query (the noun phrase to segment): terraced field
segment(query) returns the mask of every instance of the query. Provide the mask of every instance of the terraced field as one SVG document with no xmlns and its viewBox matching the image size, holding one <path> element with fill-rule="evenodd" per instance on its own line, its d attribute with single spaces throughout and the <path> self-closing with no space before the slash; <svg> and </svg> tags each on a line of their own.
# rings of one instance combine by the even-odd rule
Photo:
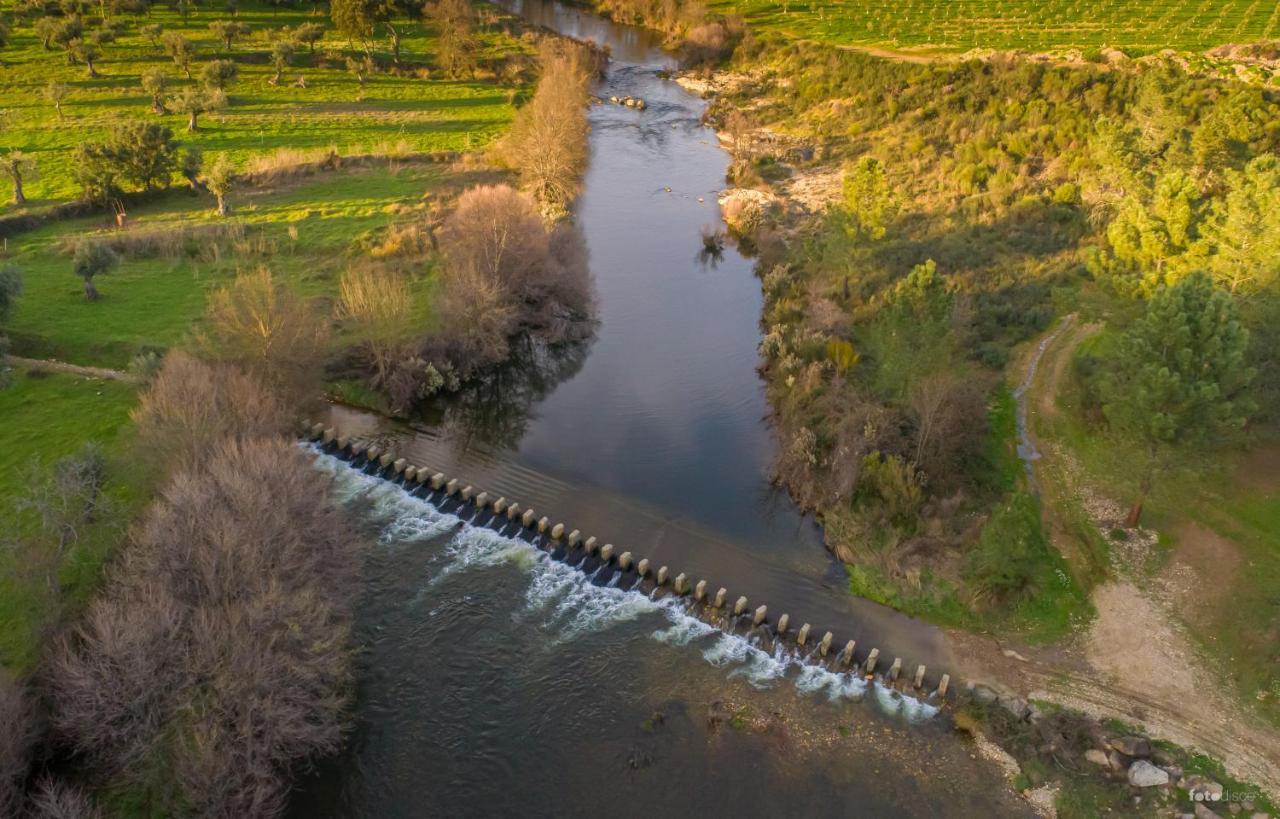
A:
<svg viewBox="0 0 1280 819">
<path fill-rule="evenodd" d="M 723 0 L 712 4 L 717 11 L 739 13 L 754 26 L 833 43 L 924 51 L 959 51 L 978 48 L 1046 50 L 1118 48 L 1133 56 L 1166 48 L 1198 52 L 1225 43 L 1247 42 L 1280 37 L 1280 4 L 1258 0 L 1151 0 L 1142 3 L 1135 0 L 924 0 L 830 0 L 823 2 L 752 0 Z"/>
</svg>

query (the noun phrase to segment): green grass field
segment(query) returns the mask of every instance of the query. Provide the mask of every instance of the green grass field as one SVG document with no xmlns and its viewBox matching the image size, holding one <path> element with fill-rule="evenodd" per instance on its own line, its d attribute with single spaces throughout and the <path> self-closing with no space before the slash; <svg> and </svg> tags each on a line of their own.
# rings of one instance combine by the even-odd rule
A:
<svg viewBox="0 0 1280 819">
<path fill-rule="evenodd" d="M 329 23 L 328 18 L 299 10 L 272 11 L 246 4 L 233 19 L 250 27 L 252 33 L 228 49 L 208 28 L 211 21 L 232 19 L 226 12 L 203 6 L 186 19 L 157 5 L 149 16 L 117 14 L 112 19 L 126 25 L 117 41 L 102 46 L 103 57 L 95 64 L 100 77 L 90 79 L 83 64 L 69 64 L 62 49 L 44 50 L 29 21 L 17 21 L 0 63 L 0 109 L 5 112 L 0 148 L 25 152 L 35 160 L 38 174 L 25 185 L 31 209 L 78 195 L 69 164 L 71 150 L 82 141 L 103 138 L 125 119 L 159 120 L 170 126 L 181 142 L 200 145 L 207 154 L 225 152 L 241 165 L 252 157 L 282 149 L 322 149 L 334 144 L 343 153 L 369 151 L 393 144 L 411 151 L 462 150 L 482 147 L 503 131 L 513 115 L 513 88 L 495 82 L 457 81 L 445 78 L 433 67 L 434 35 L 424 23 L 408 25 L 401 51 L 407 67 L 400 74 L 374 73 L 362 91 L 355 75 L 344 67 L 345 56 L 363 53 L 329 31 L 313 57 L 301 48 L 278 86 L 271 86 L 270 31 L 307 22 Z M 201 64 L 214 59 L 232 59 L 238 64 L 239 76 L 228 90 L 229 106 L 201 117 L 199 131 L 188 134 L 183 114 L 155 115 L 138 79 L 143 71 L 157 67 L 165 73 L 172 94 L 192 84 L 164 53 L 139 32 L 149 22 L 182 34 L 196 44 L 197 58 L 192 69 L 198 80 Z M 481 32 L 480 64 L 528 48 L 496 29 Z M 52 80 L 65 83 L 71 89 L 60 119 L 44 91 Z M 375 56 L 387 60 L 385 39 L 375 43 Z M 14 210 L 7 198 L 0 215 Z M 10 190 L 7 178 L 0 185 L 0 192 Z M 294 84 L 299 76 L 305 78 L 306 88 Z"/>
<path fill-rule="evenodd" d="M 229 283 L 238 271 L 264 265 L 305 295 L 324 298 L 334 294 L 342 271 L 365 240 L 375 241 L 381 230 L 405 218 L 420 217 L 424 196 L 455 176 L 442 166 L 412 162 L 398 167 L 391 163 L 375 168 L 327 173 L 285 185 L 233 194 L 232 222 L 245 230 L 241 247 L 180 258 L 124 258 L 117 270 L 95 281 L 102 298 L 88 303 L 63 247 L 65 241 L 101 231 L 101 218 L 59 221 L 10 241 L 11 259 L 23 271 L 26 287 L 7 328 L 16 354 L 39 358 L 56 358 L 74 363 L 123 368 L 135 354 L 148 348 L 170 348 L 198 325 L 210 289 Z M 131 214 L 131 231 L 144 231 L 205 225 L 215 222 L 209 197 L 196 198 L 183 191 L 179 191 Z M 413 277 L 420 295 L 419 308 L 423 327 L 432 323 L 429 294 L 433 271 L 425 259 Z"/>
<path fill-rule="evenodd" d="M 1280 37 L 1280 5 L 1252 0 L 1152 0 L 1143 3 L 1132 0 L 967 0 L 900 0 L 818 0 L 809 3 L 802 0 L 715 0 L 709 5 L 718 12 L 740 14 L 755 28 L 836 44 L 923 51 L 962 51 L 974 48 L 1048 50 L 1116 48 L 1137 54 L 1168 48 L 1198 52 L 1225 43 L 1237 43 Z"/>
<path fill-rule="evenodd" d="M 89 440 L 102 447 L 108 459 L 107 501 L 116 512 L 111 520 L 128 520 L 148 497 L 147 478 L 113 459 L 128 441 L 128 415 L 136 395 L 132 385 L 59 374 L 33 375 L 18 371 L 10 388 L 0 391 L 0 415 L 5 433 L 5 445 L 0 451 L 0 536 L 5 541 L 28 533 L 35 523 L 30 514 L 15 514 L 11 505 L 40 473 L 57 460 L 77 452 Z M 59 603 L 49 592 L 47 580 L 28 565 L 15 565 L 20 556 L 11 548 L 0 549 L 0 664 L 20 674 L 30 670 L 38 658 L 44 629 L 57 617 Z M 57 572 L 63 606 L 80 606 L 96 586 L 102 566 L 120 534 L 116 525 L 93 526 L 67 553 Z"/>
</svg>

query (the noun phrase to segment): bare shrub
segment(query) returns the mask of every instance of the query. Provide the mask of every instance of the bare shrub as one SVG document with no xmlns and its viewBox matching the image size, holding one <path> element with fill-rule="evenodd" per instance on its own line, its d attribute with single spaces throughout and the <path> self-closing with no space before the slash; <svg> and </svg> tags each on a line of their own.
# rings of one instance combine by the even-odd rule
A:
<svg viewBox="0 0 1280 819">
<path fill-rule="evenodd" d="M 132 415 L 137 427 L 142 451 L 150 453 L 162 463 L 180 467 L 194 467 L 206 461 L 212 448 L 228 437 L 244 437 L 286 433 L 291 417 L 284 403 L 257 378 L 243 373 L 231 366 L 205 363 L 181 351 L 173 351 L 167 355 L 159 374 L 140 400 Z"/>
<path fill-rule="evenodd" d="M 476 187 L 464 193 L 440 233 L 440 246 L 445 259 L 442 302 L 446 325 L 458 346 L 464 368 L 484 366 L 507 358 L 509 339 L 520 331 L 532 331 L 550 343 L 568 340 L 582 333 L 592 307 L 592 295 L 584 242 L 574 228 L 563 226 L 547 231 L 531 198 L 504 185 Z"/>
<path fill-rule="evenodd" d="M 253 155 L 246 162 L 243 174 L 255 184 L 269 184 L 282 182 L 312 173 L 316 168 L 335 167 L 341 160 L 336 144 L 320 148 L 280 148 L 270 153 Z"/>
<path fill-rule="evenodd" d="M 986 409 L 983 392 L 971 376 L 962 371 L 949 370 L 931 373 L 917 380 L 909 387 L 907 396 L 911 419 L 915 423 L 912 460 L 931 477 L 932 488 L 937 491 L 939 483 L 949 485 L 962 476 L 965 459 L 980 443 L 985 426 Z"/>
<path fill-rule="evenodd" d="M 684 56 L 690 64 L 707 66 L 717 64 L 727 59 L 742 39 L 746 29 L 741 20 L 734 18 L 702 23 L 689 29 L 683 43 Z"/>
<path fill-rule="evenodd" d="M 304 401 L 318 390 L 330 330 L 326 318 L 285 284 L 276 281 L 270 269 L 264 267 L 252 272 L 238 274 L 233 284 L 214 293 L 206 308 L 206 331 L 201 340 L 202 346 L 211 356 L 237 364 L 269 384 L 294 403 Z"/>
<path fill-rule="evenodd" d="M 28 813 L 34 819 L 99 819 L 103 814 L 94 804 L 87 794 L 78 788 L 58 779 L 48 778 L 42 780 L 31 800 Z"/>
<path fill-rule="evenodd" d="M 81 538 L 86 528 L 94 523 L 105 502 L 101 492 L 106 479 L 106 462 L 101 450 L 95 445 L 87 444 L 77 453 L 54 463 L 47 476 L 40 463 L 34 464 L 27 490 L 14 502 L 15 512 L 30 512 L 40 524 L 26 545 L 23 567 L 30 571 L 42 571 L 49 591 L 55 596 L 59 589 L 58 574 L 67 553 Z"/>
<path fill-rule="evenodd" d="M 350 335 L 363 347 L 374 372 L 374 382 L 380 385 L 385 382 L 395 361 L 401 358 L 411 334 L 413 317 L 413 297 L 406 277 L 397 271 L 370 265 L 349 268 L 341 277 L 336 317 L 343 321 Z"/>
<path fill-rule="evenodd" d="M 127 259 L 158 258 L 200 258 L 207 255 L 209 245 L 216 244 L 226 247 L 237 241 L 242 241 L 245 236 L 244 226 L 236 222 L 209 224 L 167 224 L 156 227 L 135 226 L 125 230 L 113 231 L 102 240 L 104 244 L 121 257 Z M 78 237 L 61 240 L 59 250 L 66 255 L 72 255 L 83 239 Z"/>
<path fill-rule="evenodd" d="M 587 132 L 586 108 L 593 56 L 586 47 L 545 41 L 540 55 L 541 75 L 532 100 L 518 111 L 509 134 L 499 147 L 500 154 L 520 175 L 525 187 L 534 195 L 549 218 L 557 218 L 565 213 L 576 194 L 587 156 Z"/>
<path fill-rule="evenodd" d="M 31 747 L 35 739 L 35 722 L 33 706 L 24 686 L 13 678 L 4 668 L 0 666 L 0 816 L 16 816 L 23 799 L 26 781 L 30 766 Z"/>
<path fill-rule="evenodd" d="M 205 467 L 180 472 L 149 511 L 103 595 L 54 661 L 49 680 L 59 705 L 55 718 L 59 733 L 100 772 L 142 788 L 165 810 L 180 805 L 202 816 L 275 816 L 285 806 L 288 766 L 308 756 L 335 750 L 340 742 L 352 672 L 348 642 L 359 561 L 356 542 L 329 500 L 329 479 L 312 468 L 307 455 L 284 439 L 231 440 L 218 445 Z"/>
</svg>

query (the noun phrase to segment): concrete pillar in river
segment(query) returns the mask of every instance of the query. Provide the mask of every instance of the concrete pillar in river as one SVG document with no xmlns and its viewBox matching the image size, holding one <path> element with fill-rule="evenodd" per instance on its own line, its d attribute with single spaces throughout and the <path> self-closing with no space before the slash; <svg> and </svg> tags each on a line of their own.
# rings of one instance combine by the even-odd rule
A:
<svg viewBox="0 0 1280 819">
<path fill-rule="evenodd" d="M 395 459 L 393 453 L 387 452 L 380 456 L 379 461 L 381 468 L 385 469 L 391 466 Z"/>
<path fill-rule="evenodd" d="M 740 596 L 735 602 L 733 612 L 734 616 L 739 616 L 746 610 L 748 603 L 748 599 L 744 596 Z"/>
<path fill-rule="evenodd" d="M 767 606 L 761 604 L 755 611 L 753 617 L 753 624 L 757 626 L 761 625 L 765 620 L 767 613 Z"/>
<path fill-rule="evenodd" d="M 392 463 L 393 471 L 397 474 L 404 472 L 408 464 L 407 459 L 402 457 L 395 459 Z"/>
<path fill-rule="evenodd" d="M 526 528 L 530 528 L 534 523 L 536 516 L 534 509 L 527 509 L 521 518 L 522 525 Z"/>
<path fill-rule="evenodd" d="M 689 593 L 689 582 L 685 573 L 680 573 L 675 579 L 673 586 L 674 591 L 679 595 L 683 595 Z"/>
<path fill-rule="evenodd" d="M 705 599 L 707 584 L 706 580 L 699 580 L 697 584 L 695 584 L 694 597 L 696 601 L 701 602 Z"/>
<path fill-rule="evenodd" d="M 900 675 L 902 666 L 902 659 L 896 656 L 887 675 L 891 681 L 897 681 Z"/>
<path fill-rule="evenodd" d="M 493 510 L 496 516 L 504 513 L 508 507 L 508 501 L 503 497 L 499 497 L 493 504 Z"/>
<path fill-rule="evenodd" d="M 350 448 L 351 445 L 349 436 L 341 436 L 336 441 L 336 446 L 339 452 L 347 452 Z"/>
<path fill-rule="evenodd" d="M 631 552 L 627 551 L 619 555 L 618 564 L 623 571 L 630 569 L 633 560 Z"/>
<path fill-rule="evenodd" d="M 484 509 L 488 506 L 490 495 L 486 492 L 480 492 L 475 499 L 475 504 L 478 509 Z"/>
<path fill-rule="evenodd" d="M 789 622 L 789 615 L 785 613 L 779 618 L 776 628 L 776 632 L 778 635 L 782 635 L 786 633 Z"/>
<path fill-rule="evenodd" d="M 597 547 L 597 538 L 593 536 L 587 539 L 584 545 L 585 549 L 588 554 L 594 554 Z"/>
<path fill-rule="evenodd" d="M 461 490 L 459 494 L 460 498 L 464 501 L 469 501 L 472 497 L 474 493 L 474 488 L 470 485 L 466 485 Z"/>
<path fill-rule="evenodd" d="M 668 577 L 668 568 L 666 565 L 659 567 L 656 577 L 656 581 L 659 586 L 665 585 Z"/>
<path fill-rule="evenodd" d="M 563 536 L 565 532 L 565 525 L 562 523 L 556 523 L 551 530 L 551 537 L 556 540 L 560 540 Z"/>
<path fill-rule="evenodd" d="M 797 637 L 797 644 L 800 646 L 804 646 L 807 642 L 811 627 L 809 623 L 804 623 L 799 630 Z"/>
<path fill-rule="evenodd" d="M 541 534 L 545 534 L 550 527 L 550 521 L 548 517 L 544 516 L 537 520 L 537 531 Z"/>
<path fill-rule="evenodd" d="M 365 451 L 365 455 L 368 461 L 371 462 L 375 461 L 381 453 L 381 449 L 376 445 L 370 445 Z"/>
<path fill-rule="evenodd" d="M 840 664 L 846 667 L 852 664 L 857 641 L 849 640 L 840 655 Z"/>
<path fill-rule="evenodd" d="M 600 558 L 604 563 L 608 563 L 612 556 L 615 547 L 611 544 L 605 544 L 600 551 Z"/>
<path fill-rule="evenodd" d="M 459 479 L 450 479 L 445 485 L 445 491 L 448 496 L 453 496 L 459 489 Z"/>
<path fill-rule="evenodd" d="M 323 430 L 321 440 L 326 444 L 333 442 L 336 437 L 336 430 L 332 427 Z"/>
<path fill-rule="evenodd" d="M 824 634 L 820 642 L 820 653 L 822 657 L 826 657 L 828 655 L 833 638 L 832 632 L 828 631 L 824 633 Z"/>
<path fill-rule="evenodd" d="M 917 666 L 913 681 L 913 687 L 917 689 L 922 688 L 926 671 L 926 666 L 922 664 Z"/>
<path fill-rule="evenodd" d="M 574 548 L 578 546 L 581 542 L 581 534 L 579 530 L 575 529 L 568 534 L 567 543 L 569 547 Z"/>
<path fill-rule="evenodd" d="M 438 490 L 445 485 L 446 476 L 442 473 L 437 472 L 430 479 L 430 487 L 434 490 Z"/>
<path fill-rule="evenodd" d="M 646 577 L 649 573 L 650 563 L 649 559 L 645 558 L 640 560 L 637 566 L 637 573 L 642 578 Z"/>
<path fill-rule="evenodd" d="M 869 674 L 875 673 L 874 672 L 879 654 L 879 648 L 873 648 L 868 655 L 864 665 L 865 672 Z"/>
<path fill-rule="evenodd" d="M 949 687 L 950 678 L 949 674 L 942 674 L 937 691 L 939 698 L 945 698 Z"/>
<path fill-rule="evenodd" d="M 724 607 L 727 596 L 727 588 L 721 587 L 717 591 L 713 601 L 713 607 L 719 609 Z"/>
<path fill-rule="evenodd" d="M 403 471 L 405 484 L 416 481 L 418 471 L 416 466 L 409 466 Z"/>
<path fill-rule="evenodd" d="M 507 509 L 506 515 L 508 520 L 516 520 L 521 514 L 522 507 L 517 503 L 512 503 Z"/>
</svg>

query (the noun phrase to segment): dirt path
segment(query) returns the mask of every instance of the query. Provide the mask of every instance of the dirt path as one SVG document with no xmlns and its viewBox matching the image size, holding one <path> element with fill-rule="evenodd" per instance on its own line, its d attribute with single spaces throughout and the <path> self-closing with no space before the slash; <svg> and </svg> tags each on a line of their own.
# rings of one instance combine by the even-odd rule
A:
<svg viewBox="0 0 1280 819">
<path fill-rule="evenodd" d="M 981 637 L 953 634 L 971 678 L 988 678 L 1032 698 L 1059 703 L 1101 718 L 1113 718 L 1137 725 L 1155 737 L 1210 754 L 1222 761 L 1230 774 L 1264 788 L 1273 798 L 1280 796 L 1280 732 L 1250 715 L 1217 678 L 1181 623 L 1183 617 L 1197 613 L 1191 601 L 1205 592 L 1203 584 L 1187 582 L 1189 572 L 1210 571 L 1215 577 L 1237 571 L 1240 561 L 1237 548 L 1214 532 L 1189 524 L 1178 529 L 1179 545 L 1168 565 L 1152 577 L 1145 569 L 1156 533 L 1139 530 L 1124 542 L 1112 542 L 1110 580 L 1092 590 L 1097 618 L 1068 645 L 1043 649 L 1005 646 Z M 1078 486 L 1046 486 L 1045 492 L 1081 502 L 1088 517 L 1104 537 L 1123 515 L 1123 507 L 1083 483 L 1082 472 L 1061 448 L 1036 438 L 1036 417 L 1053 418 L 1073 352 L 1100 327 L 1063 322 L 1023 359 L 1029 437 L 1042 460 L 1034 463 L 1037 472 L 1052 466 L 1054 478 L 1067 477 Z M 1045 502 L 1047 531 L 1069 560 L 1079 559 L 1069 527 L 1054 518 L 1053 504 Z"/>
<path fill-rule="evenodd" d="M 114 380 L 131 383 L 136 383 L 138 379 L 130 373 L 118 370 L 77 365 L 54 360 L 32 359 L 14 356 L 9 356 L 8 360 L 12 365 L 30 370 L 73 374 L 91 378 Z"/>
</svg>

